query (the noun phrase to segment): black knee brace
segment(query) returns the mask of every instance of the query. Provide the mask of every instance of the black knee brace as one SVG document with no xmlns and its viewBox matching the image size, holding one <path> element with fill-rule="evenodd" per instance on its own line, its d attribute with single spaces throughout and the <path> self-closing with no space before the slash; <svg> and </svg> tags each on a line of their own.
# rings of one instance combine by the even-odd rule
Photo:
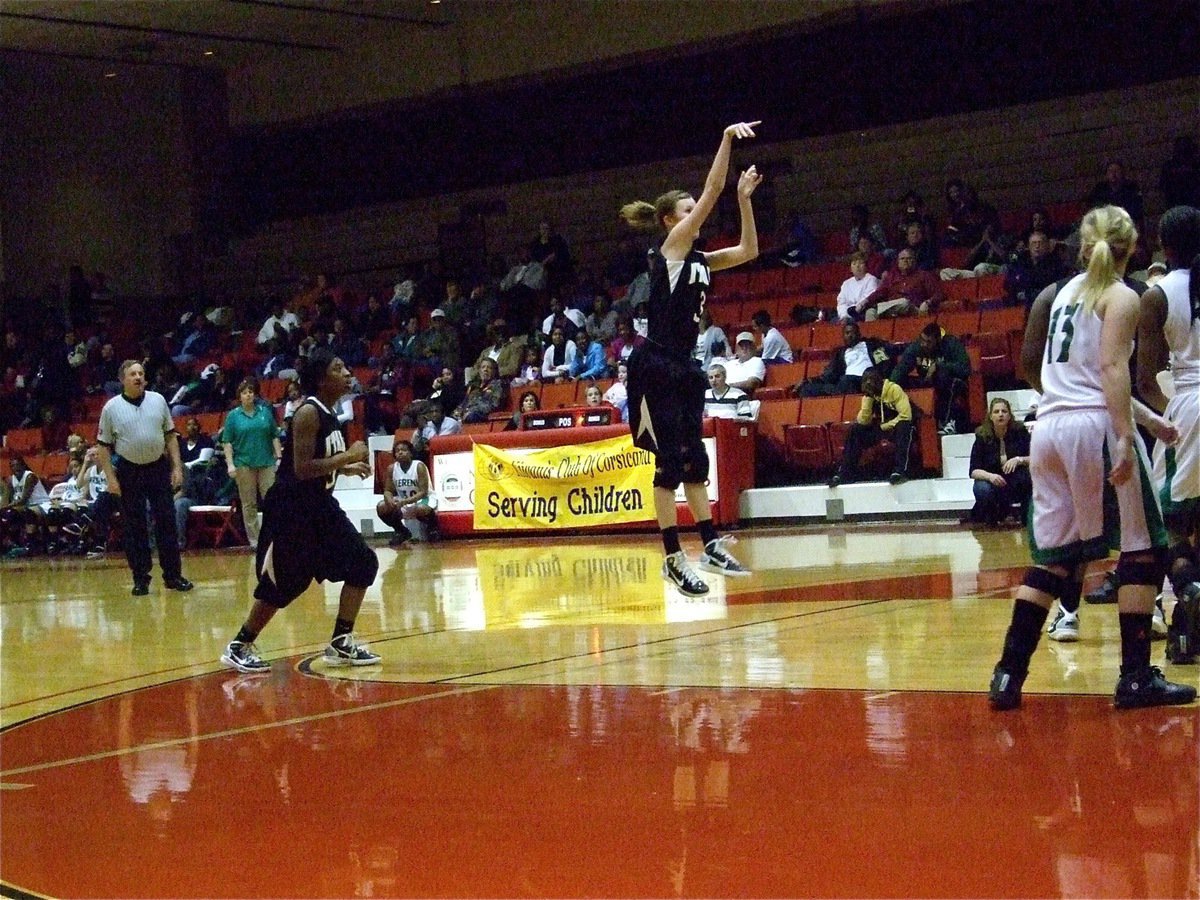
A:
<svg viewBox="0 0 1200 900">
<path fill-rule="evenodd" d="M 1165 548 L 1156 548 L 1144 551 L 1137 551 L 1130 553 L 1122 552 L 1119 557 L 1116 569 L 1119 586 L 1138 585 L 1153 587 L 1157 591 L 1161 586 L 1167 571 L 1167 554 Z"/>
<path fill-rule="evenodd" d="M 656 459 L 656 464 L 653 484 L 654 488 L 664 488 L 671 491 L 676 491 L 683 480 L 681 459 L 675 458 L 668 458 L 660 454 Z"/>
<path fill-rule="evenodd" d="M 1035 566 L 1028 568 L 1021 583 L 1025 586 L 1057 598 L 1061 597 L 1065 591 L 1067 583 L 1067 579 L 1049 570 Z"/>
<path fill-rule="evenodd" d="M 709 459 L 702 442 L 686 448 L 682 458 L 681 482 L 689 483 L 704 483 L 707 479 L 709 471 Z"/>
</svg>

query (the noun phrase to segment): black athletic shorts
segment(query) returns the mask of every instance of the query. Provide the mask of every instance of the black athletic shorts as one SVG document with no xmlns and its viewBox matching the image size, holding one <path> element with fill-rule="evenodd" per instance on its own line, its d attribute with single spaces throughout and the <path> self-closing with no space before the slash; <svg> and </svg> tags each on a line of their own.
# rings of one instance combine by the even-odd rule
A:
<svg viewBox="0 0 1200 900">
<path fill-rule="evenodd" d="M 279 491 L 273 487 L 262 502 L 264 518 L 257 551 L 258 583 L 253 596 L 275 607 L 284 608 L 305 591 L 313 580 L 339 582 L 358 587 L 369 587 L 373 582 L 379 566 L 376 555 L 329 492 L 299 494 Z"/>
<path fill-rule="evenodd" d="M 629 358 L 627 385 L 629 420 L 635 446 L 655 454 L 657 468 L 668 483 L 703 481 L 707 474 L 707 458 L 702 439 L 704 397 L 708 386 L 706 377 L 695 359 L 674 356 L 652 344 L 647 344 L 632 353 Z"/>
</svg>

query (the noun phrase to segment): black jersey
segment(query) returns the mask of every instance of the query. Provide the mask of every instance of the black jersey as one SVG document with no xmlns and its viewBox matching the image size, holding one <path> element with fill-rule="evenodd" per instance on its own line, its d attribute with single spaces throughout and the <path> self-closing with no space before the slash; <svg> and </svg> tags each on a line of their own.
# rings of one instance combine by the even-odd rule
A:
<svg viewBox="0 0 1200 900">
<path fill-rule="evenodd" d="M 284 439 L 276 483 L 291 492 L 333 492 L 337 472 L 331 472 L 324 476 L 300 480 L 295 476 L 293 450 L 294 424 Z M 328 458 L 346 450 L 345 438 L 336 416 L 315 397 L 308 397 L 301 406 L 310 405 L 317 411 L 319 421 L 314 450 L 314 459 Z"/>
<path fill-rule="evenodd" d="M 704 253 L 691 249 L 684 260 L 668 262 L 657 248 L 650 253 L 650 289 L 647 338 L 651 342 L 678 356 L 690 357 L 694 349 L 699 330 L 699 316 L 704 307 L 711 280 L 711 274 Z"/>
</svg>

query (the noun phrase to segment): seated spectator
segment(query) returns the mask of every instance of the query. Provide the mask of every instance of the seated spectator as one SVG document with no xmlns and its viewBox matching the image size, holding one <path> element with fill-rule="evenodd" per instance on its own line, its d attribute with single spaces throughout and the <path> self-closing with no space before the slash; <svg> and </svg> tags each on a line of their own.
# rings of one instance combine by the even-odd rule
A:
<svg viewBox="0 0 1200 900">
<path fill-rule="evenodd" d="M 486 333 L 488 345 L 483 348 L 475 362 L 474 367 L 477 371 L 483 358 L 488 358 L 496 363 L 500 377 L 506 379 L 512 379 L 519 374 L 524 357 L 527 336 L 509 329 L 504 319 L 496 319 L 487 326 Z"/>
<path fill-rule="evenodd" d="M 633 305 L 634 312 L 632 322 L 635 334 L 643 338 L 648 337 L 648 311 L 649 307 L 648 300 L 641 300 Z"/>
<path fill-rule="evenodd" d="M 578 352 L 577 344 L 573 341 L 567 342 L 565 338 L 565 332 L 560 328 L 555 327 L 550 333 L 550 342 L 544 353 L 541 369 L 541 381 L 548 383 L 561 383 L 570 379 L 570 373 Z"/>
<path fill-rule="evenodd" d="M 925 212 L 923 197 L 914 190 L 909 190 L 900 200 L 900 211 L 897 218 L 895 231 L 900 237 L 900 245 L 903 246 L 907 240 L 909 225 L 915 223 L 920 224 L 922 235 L 931 240 L 937 233 L 936 224 L 932 216 Z"/>
<path fill-rule="evenodd" d="M 367 356 L 367 347 L 361 338 L 352 331 L 348 320 L 344 316 L 339 316 L 334 319 L 332 336 L 330 342 L 330 348 L 336 357 L 341 359 L 347 368 L 360 366 L 365 363 Z"/>
<path fill-rule="evenodd" d="M 205 315 L 193 315 L 190 321 L 190 331 L 183 340 L 178 354 L 173 357 L 174 362 L 180 366 L 185 366 L 217 350 L 217 335 L 215 325 Z"/>
<path fill-rule="evenodd" d="M 789 363 L 794 361 L 793 353 L 782 333 L 772 325 L 770 314 L 764 309 L 760 309 L 753 314 L 751 319 L 752 327 L 761 337 L 762 341 L 761 352 L 761 358 L 766 365 Z"/>
<path fill-rule="evenodd" d="M 107 341 L 100 344 L 99 357 L 90 364 L 88 373 L 86 390 L 88 394 L 104 393 L 110 396 L 114 396 L 121 391 L 121 385 L 117 373 L 121 361 L 116 358 L 114 346 L 111 342 Z"/>
<path fill-rule="evenodd" d="M 179 389 L 171 400 L 171 416 L 184 416 L 195 413 L 223 411 L 232 404 L 234 396 L 233 388 L 224 371 L 217 364 L 213 363 L 205 367 L 197 380 L 190 382 Z"/>
<path fill-rule="evenodd" d="M 40 426 L 42 446 L 48 450 L 65 447 L 68 439 L 71 435 L 69 423 L 61 418 L 56 406 L 45 406 L 41 412 L 41 422 Z"/>
<path fill-rule="evenodd" d="M 584 403 L 584 407 L 598 407 L 605 404 L 602 391 L 598 385 L 594 383 L 587 386 L 585 390 Z"/>
<path fill-rule="evenodd" d="M 851 321 L 856 317 L 860 318 L 863 313 L 863 305 L 867 299 L 880 285 L 879 278 L 867 271 L 867 257 L 862 252 L 856 251 L 850 258 L 851 276 L 842 283 L 837 298 L 837 316 L 840 322 Z"/>
<path fill-rule="evenodd" d="M 900 386 L 886 379 L 879 370 L 869 369 L 862 377 L 863 401 L 855 422 L 847 437 L 840 466 L 828 483 L 830 488 L 860 480 L 859 463 L 864 451 L 886 439 L 892 440 L 895 447 L 892 470 L 889 480 L 893 485 L 906 481 L 913 438 L 913 413 L 908 397 Z"/>
<path fill-rule="evenodd" d="M 440 403 L 434 402 L 427 405 L 419 414 L 417 418 L 417 426 L 412 435 L 410 441 L 414 449 L 414 455 L 427 461 L 429 442 L 433 437 L 458 434 L 462 431 L 461 424 L 458 420 L 446 415 Z"/>
<path fill-rule="evenodd" d="M 267 360 L 259 368 L 259 374 L 264 378 L 287 378 L 289 373 L 294 376 L 298 376 L 295 354 L 286 348 L 282 347 L 276 339 L 272 339 L 266 344 Z"/>
<path fill-rule="evenodd" d="M 1040 231 L 1049 238 L 1050 249 L 1057 251 L 1060 243 L 1069 235 L 1072 230 L 1070 226 L 1055 225 L 1052 221 L 1048 212 L 1044 207 L 1038 207 L 1031 212 L 1029 222 L 1026 228 L 1021 232 L 1017 250 L 1027 249 L 1030 236 L 1036 231 Z"/>
<path fill-rule="evenodd" d="M 971 250 L 965 262 L 965 268 L 971 271 L 972 275 L 979 276 L 1002 273 L 1010 259 L 1014 248 L 1012 238 L 1000 231 L 1000 226 L 998 222 L 987 224 L 979 241 Z"/>
<path fill-rule="evenodd" d="M 629 419 L 627 386 L 628 372 L 628 364 L 624 362 L 619 362 L 616 367 L 616 379 L 603 396 L 604 401 L 614 407 L 620 413 L 621 421 L 627 423 Z"/>
<path fill-rule="evenodd" d="M 380 519 L 395 531 L 388 546 L 399 547 L 414 536 L 407 523 L 417 520 L 424 524 L 427 540 L 433 540 L 436 533 L 436 512 L 430 475 L 425 463 L 415 458 L 413 445 L 409 441 L 397 440 L 393 449 L 394 463 L 385 469 L 383 499 L 377 505 L 376 512 Z"/>
<path fill-rule="evenodd" d="M 968 429 L 966 396 L 966 385 L 971 373 L 970 361 L 966 348 L 957 337 L 947 334 L 941 326 L 934 322 L 925 326 L 919 335 L 901 354 L 892 372 L 892 380 L 905 389 L 932 387 L 935 393 L 935 410 L 941 434 L 953 434 Z"/>
<path fill-rule="evenodd" d="M 870 235 L 861 235 L 855 247 L 856 252 L 862 255 L 866 261 L 866 271 L 879 280 L 889 267 L 889 256 L 895 256 L 894 250 L 882 251 Z"/>
<path fill-rule="evenodd" d="M 462 400 L 454 412 L 453 417 L 462 423 L 486 422 L 492 412 L 499 408 L 504 396 L 504 384 L 498 373 L 496 362 L 486 357 L 481 361 L 476 375 L 467 386 L 466 392 Z"/>
<path fill-rule="evenodd" d="M 629 316 L 621 316 L 618 321 L 616 337 L 610 345 L 609 350 L 610 363 L 617 364 L 627 361 L 632 351 L 645 343 L 645 336 L 636 332 L 633 318 Z M 710 327 L 698 336 L 698 341 L 713 330 Z M 701 326 L 708 312 L 701 311 Z M 717 329 L 723 338 L 723 332 Z"/>
<path fill-rule="evenodd" d="M 792 396 L 808 397 L 852 394 L 860 392 L 862 376 L 869 368 L 876 367 L 881 374 L 888 375 L 893 363 L 888 344 L 879 338 L 862 338 L 858 323 L 850 322 L 843 325 L 843 347 L 836 351 L 821 374 L 788 388 Z"/>
<path fill-rule="evenodd" d="M 366 342 L 373 342 L 386 332 L 390 331 L 392 327 L 391 312 L 375 294 L 370 294 L 367 298 L 365 308 L 360 312 L 356 327 L 357 332 Z"/>
<path fill-rule="evenodd" d="M 898 253 L 896 267 L 885 274 L 879 287 L 863 301 L 863 314 L 868 321 L 880 318 L 888 318 L 919 314 L 923 315 L 935 313 L 943 300 L 941 281 L 931 272 L 919 270 L 916 265 L 916 255 L 910 247 L 904 247 Z"/>
<path fill-rule="evenodd" d="M 541 264 L 546 272 L 548 289 L 555 293 L 569 281 L 574 271 L 574 265 L 568 244 L 560 234 L 553 230 L 549 222 L 543 220 L 539 225 L 538 233 L 528 247 L 531 260 Z M 576 322 L 576 326 L 582 326 L 584 322 Z"/>
<path fill-rule="evenodd" d="M 609 345 L 615 338 L 617 334 L 618 315 L 611 307 L 608 295 L 603 292 L 598 292 L 594 295 L 592 313 L 585 319 L 585 326 L 591 339 L 605 346 Z"/>
<path fill-rule="evenodd" d="M 987 420 L 976 430 L 976 437 L 971 453 L 970 466 L 975 502 L 973 509 L 961 520 L 961 524 L 979 524 L 998 525 L 1011 515 L 1018 515 L 1018 521 L 1025 521 L 1032 492 L 1029 469 L 1030 435 L 1024 425 L 1014 420 L 1009 402 L 1002 397 L 992 399 Z"/>
<path fill-rule="evenodd" d="M 912 222 L 907 225 L 900 249 L 910 249 L 915 255 L 917 269 L 925 271 L 936 272 L 939 268 L 939 256 L 938 249 L 931 236 L 919 222 Z"/>
<path fill-rule="evenodd" d="M 536 296 L 545 289 L 547 280 L 545 268 L 538 262 L 534 262 L 527 248 L 523 248 L 517 263 L 508 270 L 499 283 L 501 293 L 509 296 L 510 302 L 516 305 Z"/>
<path fill-rule="evenodd" d="M 943 240 L 946 245 L 958 247 L 976 247 L 981 241 L 986 231 L 990 225 L 997 236 L 1000 232 L 999 217 L 994 207 L 978 199 L 975 190 L 960 179 L 952 179 L 946 184 L 947 224 Z"/>
<path fill-rule="evenodd" d="M 849 245 L 856 252 L 861 251 L 860 240 L 863 236 L 870 238 L 873 246 L 881 255 L 887 252 L 888 246 L 888 241 L 885 231 L 879 223 L 871 223 L 869 209 L 866 205 L 857 204 L 851 207 L 851 221 L 849 233 Z"/>
<path fill-rule="evenodd" d="M 1111 160 L 1106 164 L 1104 178 L 1094 186 L 1085 199 L 1085 203 L 1089 209 L 1108 205 L 1119 206 L 1127 211 L 1140 232 L 1144 234 L 1144 218 L 1145 214 L 1143 197 L 1137 182 L 1126 178 L 1124 162 Z"/>
<path fill-rule="evenodd" d="M 765 380 L 765 366 L 762 360 L 756 355 L 754 337 L 750 332 L 742 332 L 737 335 L 734 351 L 734 356 L 720 361 L 725 369 L 727 382 L 731 387 L 735 387 L 751 395 Z"/>
<path fill-rule="evenodd" d="M 586 318 L 580 310 L 572 308 L 567 308 L 563 300 L 557 296 L 552 296 L 550 300 L 550 313 L 542 322 L 542 334 L 550 335 L 556 327 L 562 329 L 564 334 L 574 334 L 578 328 L 583 328 L 586 324 Z"/>
<path fill-rule="evenodd" d="M 781 243 L 780 260 L 787 267 L 797 267 L 817 261 L 818 250 L 816 237 L 797 211 L 789 216 L 786 232 Z"/>
<path fill-rule="evenodd" d="M 529 389 L 521 394 L 515 411 L 505 426 L 504 431 L 520 430 L 523 414 L 540 410 L 540 401 L 538 393 Z"/>
<path fill-rule="evenodd" d="M 181 463 L 186 467 L 201 460 L 202 456 L 206 457 L 205 461 L 212 458 L 215 451 L 215 444 L 212 438 L 202 432 L 199 420 L 194 416 L 190 416 L 187 420 L 185 426 L 185 434 L 179 444 Z M 207 454 L 203 454 L 205 450 L 211 451 Z"/>
<path fill-rule="evenodd" d="M 1004 285 L 1006 302 L 1010 305 L 1019 305 L 1029 309 L 1040 292 L 1046 287 L 1069 275 L 1071 270 L 1053 248 L 1051 239 L 1042 231 L 1032 231 L 1029 236 L 1026 249 L 1016 253 L 1006 272 Z"/>
<path fill-rule="evenodd" d="M 290 423 L 296 411 L 303 403 L 305 399 L 298 380 L 289 380 L 285 390 L 282 414 L 282 419 L 285 430 L 290 427 Z"/>
<path fill-rule="evenodd" d="M 729 355 L 728 340 L 723 330 L 718 326 L 714 325 L 710 311 L 705 307 L 700 310 L 699 331 L 693 357 L 700 363 L 702 370 L 707 372 L 714 358 L 723 358 Z M 629 332 L 632 333 L 632 325 L 630 321 Z M 626 352 L 624 359 L 628 356 Z"/>
<path fill-rule="evenodd" d="M 420 360 L 415 368 L 414 381 L 419 373 L 427 379 L 435 373 L 447 368 L 454 370 L 459 370 L 460 343 L 458 334 L 448 321 L 444 311 L 438 308 L 431 311 L 429 328 L 423 333 L 420 345 Z"/>
<path fill-rule="evenodd" d="M 540 347 L 527 345 L 523 349 L 523 358 L 517 374 L 510 382 L 510 386 L 518 387 L 535 382 L 540 382 L 542 377 L 542 353 Z"/>
<path fill-rule="evenodd" d="M 570 377 L 576 380 L 585 380 L 605 377 L 609 370 L 607 358 L 604 346 L 597 341 L 591 339 L 586 329 L 581 327 L 576 332 L 574 341 L 576 349 L 574 361 L 570 365 Z"/>
<path fill-rule="evenodd" d="M 710 387 L 705 392 L 704 415 L 713 418 L 749 418 L 751 414 L 750 398 L 744 391 L 728 385 L 726 379 L 727 375 L 725 366 L 719 362 L 715 362 L 710 365 L 707 375 Z"/>
<path fill-rule="evenodd" d="M 364 426 L 368 434 L 386 434 L 394 432 L 400 423 L 400 416 L 396 404 L 396 394 L 403 384 L 407 373 L 404 365 L 397 357 L 389 344 L 384 350 L 384 357 L 378 361 L 377 375 L 364 390 Z"/>
<path fill-rule="evenodd" d="M 293 334 L 300 324 L 299 317 L 288 308 L 288 302 L 281 298 L 277 297 L 272 300 L 271 309 L 271 315 L 265 320 L 256 337 L 256 345 L 260 348 L 264 348 L 273 340 L 281 346 L 290 345 Z"/>
</svg>

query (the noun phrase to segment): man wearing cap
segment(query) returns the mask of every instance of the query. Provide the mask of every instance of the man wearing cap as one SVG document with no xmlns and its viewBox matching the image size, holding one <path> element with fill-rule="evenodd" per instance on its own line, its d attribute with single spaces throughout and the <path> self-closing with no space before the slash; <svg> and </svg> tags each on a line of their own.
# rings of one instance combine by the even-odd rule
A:
<svg viewBox="0 0 1200 900">
<path fill-rule="evenodd" d="M 736 336 L 734 356 L 722 362 L 726 371 L 726 383 L 731 387 L 737 388 L 751 395 L 765 381 L 765 364 L 755 353 L 755 342 L 752 332 L 741 332 Z"/>
<path fill-rule="evenodd" d="M 429 328 L 424 337 L 423 353 L 436 372 L 445 366 L 456 371 L 459 367 L 459 339 L 456 331 L 448 321 L 445 311 L 436 307 L 431 314 Z"/>
<path fill-rule="evenodd" d="M 176 530 L 173 492 L 183 485 L 183 472 L 177 434 L 165 399 L 160 393 L 145 390 L 145 374 L 141 362 L 127 359 L 118 369 L 123 392 L 110 399 L 101 410 L 98 433 L 99 463 L 107 479 L 109 493 L 119 497 L 126 555 L 133 575 L 133 596 L 148 595 L 152 562 L 146 516 L 147 503 L 154 521 L 156 543 L 165 586 L 173 590 L 190 591 L 194 585 L 183 576 Z"/>
</svg>

